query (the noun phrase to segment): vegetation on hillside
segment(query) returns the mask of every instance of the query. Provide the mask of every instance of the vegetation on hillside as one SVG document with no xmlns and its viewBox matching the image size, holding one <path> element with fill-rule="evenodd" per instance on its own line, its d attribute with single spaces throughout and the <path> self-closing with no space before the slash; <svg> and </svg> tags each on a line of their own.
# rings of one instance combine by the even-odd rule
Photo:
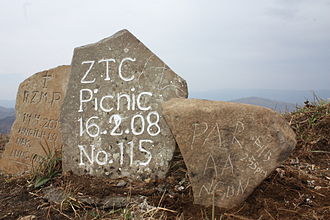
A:
<svg viewBox="0 0 330 220">
<path fill-rule="evenodd" d="M 206 208 L 193 204 L 192 192 L 186 172 L 186 168 L 179 151 L 176 152 L 169 174 L 165 181 L 159 181 L 147 180 L 142 183 L 131 182 L 126 179 L 117 180 L 101 179 L 87 176 L 77 177 L 71 174 L 58 176 L 46 181 L 42 187 L 34 187 L 35 182 L 22 178 L 0 175 L 0 219 L 14 219 L 30 215 L 30 218 L 43 219 L 213 219 L 226 219 L 249 220 L 255 219 L 262 220 L 310 219 L 321 220 L 330 219 L 330 104 L 324 103 L 313 104 L 306 102 L 304 107 L 298 109 L 292 113 L 284 115 L 297 135 L 297 145 L 295 150 L 288 160 L 274 171 L 254 192 L 249 198 L 238 207 L 230 210 L 224 210 L 210 207 Z M 49 169 L 39 169 L 38 177 L 58 173 L 57 157 L 49 157 Z"/>
</svg>

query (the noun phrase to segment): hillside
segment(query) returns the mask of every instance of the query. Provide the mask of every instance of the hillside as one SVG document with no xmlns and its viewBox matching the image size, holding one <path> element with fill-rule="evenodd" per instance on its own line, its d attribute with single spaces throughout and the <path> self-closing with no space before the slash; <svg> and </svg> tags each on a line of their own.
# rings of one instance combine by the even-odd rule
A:
<svg viewBox="0 0 330 220">
<path fill-rule="evenodd" d="M 12 108 L 8 108 L 0 106 L 0 134 L 8 134 L 10 131 L 12 125 L 15 120 L 15 110 Z"/>
<path fill-rule="evenodd" d="M 0 119 L 3 119 L 7 117 L 15 116 L 15 110 L 12 108 L 5 108 L 7 107 L 0 106 Z"/>
<path fill-rule="evenodd" d="M 47 182 L 46 187 L 38 188 L 32 188 L 37 178 L 29 176 L 28 180 L 20 177 L 7 177 L 0 174 L 0 219 L 16 219 L 23 216 L 31 215 L 37 219 L 164 219 L 212 219 L 211 216 L 223 220 L 309 220 L 313 219 L 324 220 L 330 219 L 330 104 L 324 104 L 314 105 L 307 102 L 305 106 L 292 113 L 284 114 L 297 136 L 297 146 L 293 153 L 287 161 L 268 176 L 249 198 L 238 207 L 228 210 L 207 208 L 192 204 L 192 193 L 186 169 L 181 154 L 177 151 L 171 164 L 171 168 L 167 178 L 163 181 L 155 180 L 150 180 L 143 182 L 131 182 L 124 179 L 118 180 L 102 179 L 86 176 L 77 177 L 71 174 L 59 176 L 52 180 Z M 43 176 L 61 169 L 50 159 L 47 164 L 54 168 L 33 173 Z"/>
<path fill-rule="evenodd" d="M 15 116 L 8 116 L 8 117 L 1 119 L 0 120 L 0 134 L 9 134 L 11 129 L 11 127 L 15 120 Z"/>
<path fill-rule="evenodd" d="M 296 105 L 291 103 L 281 102 L 273 100 L 257 97 L 246 97 L 248 98 L 244 98 L 232 100 L 228 101 L 230 102 L 234 102 L 239 103 L 256 105 L 269 108 L 274 110 L 275 111 L 282 113 L 288 112 L 292 112 L 296 110 L 297 106 Z"/>
</svg>

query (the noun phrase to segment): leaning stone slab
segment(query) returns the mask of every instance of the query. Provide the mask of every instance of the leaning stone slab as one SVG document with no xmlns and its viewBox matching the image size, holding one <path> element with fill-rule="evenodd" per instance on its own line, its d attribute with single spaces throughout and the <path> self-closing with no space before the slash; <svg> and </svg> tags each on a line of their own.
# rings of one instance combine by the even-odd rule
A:
<svg viewBox="0 0 330 220">
<path fill-rule="evenodd" d="M 161 114 L 160 109 L 161 103 L 175 97 L 187 97 L 187 86 L 185 81 L 176 74 L 141 42 L 127 30 L 122 30 L 110 37 L 93 44 L 80 47 L 75 49 L 72 61 L 72 71 L 69 81 L 68 88 L 61 115 L 62 129 L 64 139 L 63 158 L 63 172 L 71 171 L 78 175 L 87 174 L 112 178 L 128 177 L 132 179 L 163 178 L 168 170 L 168 163 L 172 158 L 176 143 L 172 134 Z"/>
<path fill-rule="evenodd" d="M 70 66 L 58 66 L 60 67 L 37 73 L 30 77 L 20 84 L 16 99 L 16 119 L 11 130 L 9 143 L 6 146 L 0 164 L 0 169 L 4 172 L 11 174 L 18 174 L 26 171 L 30 171 L 33 165 L 37 165 L 38 162 L 49 153 L 61 150 L 62 144 L 62 139 L 59 131 L 60 127 L 59 116 L 60 112 L 60 108 L 64 100 L 66 87 L 70 70 Z"/>
<path fill-rule="evenodd" d="M 269 109 L 252 105 L 192 99 L 173 99 L 163 104 L 163 114 L 175 137 L 186 164 L 194 195 L 194 203 L 206 206 L 214 205 L 224 208 L 231 208 L 244 201 L 263 180 L 278 166 L 286 159 L 295 147 L 295 134 L 291 129 L 288 124 L 280 115 Z"/>
</svg>

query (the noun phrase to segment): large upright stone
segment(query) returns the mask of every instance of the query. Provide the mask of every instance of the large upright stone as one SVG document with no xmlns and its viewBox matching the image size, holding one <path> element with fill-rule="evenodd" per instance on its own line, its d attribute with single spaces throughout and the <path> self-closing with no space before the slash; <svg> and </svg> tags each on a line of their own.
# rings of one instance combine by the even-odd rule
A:
<svg viewBox="0 0 330 220">
<path fill-rule="evenodd" d="M 71 76 L 69 81 L 67 93 L 62 110 L 61 117 L 64 141 L 63 156 L 63 172 L 70 171 L 78 175 L 87 174 L 112 178 L 128 177 L 132 179 L 157 178 L 163 178 L 168 170 L 168 163 L 172 158 L 176 143 L 160 112 L 160 103 L 175 97 L 187 97 L 187 86 L 185 81 L 174 73 L 169 67 L 147 48 L 127 30 L 123 30 L 110 37 L 93 44 L 76 48 L 73 55 Z"/>
<path fill-rule="evenodd" d="M 17 174 L 30 170 L 32 165 L 36 165 L 41 158 L 46 156 L 46 154 L 61 150 L 62 144 L 62 139 L 59 131 L 60 127 L 59 117 L 60 113 L 60 108 L 63 102 L 67 83 L 70 70 L 70 66 L 58 66 L 60 67 L 37 73 L 30 77 L 20 84 L 17 95 L 16 102 L 16 119 L 11 130 L 9 143 L 7 144 L 0 163 L 0 169 L 6 173 Z"/>
<path fill-rule="evenodd" d="M 251 105 L 192 99 L 173 99 L 163 104 L 163 114 L 175 137 L 186 164 L 193 191 L 195 203 L 207 206 L 214 204 L 219 207 L 231 208 L 244 201 L 267 176 L 289 156 L 296 143 L 295 134 L 287 123 L 280 115 L 269 109 Z"/>
</svg>

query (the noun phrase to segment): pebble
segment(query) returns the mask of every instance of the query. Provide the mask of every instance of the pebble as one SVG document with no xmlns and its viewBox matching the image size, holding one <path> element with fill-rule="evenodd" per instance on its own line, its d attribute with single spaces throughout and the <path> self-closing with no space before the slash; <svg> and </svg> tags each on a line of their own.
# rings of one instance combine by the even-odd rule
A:
<svg viewBox="0 0 330 220">
<path fill-rule="evenodd" d="M 122 180 L 120 180 L 117 184 L 116 186 L 121 187 L 125 186 L 127 183 L 126 181 Z"/>
</svg>

